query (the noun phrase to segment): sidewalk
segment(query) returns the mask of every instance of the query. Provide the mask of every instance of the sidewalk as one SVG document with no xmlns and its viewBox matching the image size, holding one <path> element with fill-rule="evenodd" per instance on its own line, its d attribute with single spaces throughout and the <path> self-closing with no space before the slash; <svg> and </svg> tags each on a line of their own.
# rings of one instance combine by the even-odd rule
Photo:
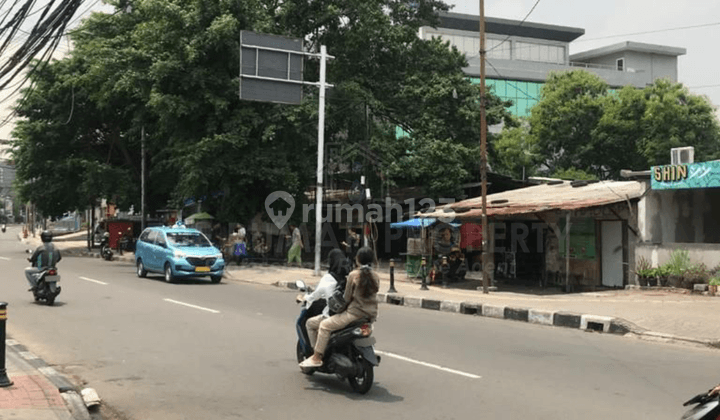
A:
<svg viewBox="0 0 720 420">
<path fill-rule="evenodd" d="M 517 288 L 518 292 L 498 291 L 485 294 L 474 288 L 470 290 L 450 287 L 428 286 L 429 290 L 422 291 L 420 281 L 410 282 L 403 271 L 395 274 L 395 294 L 387 294 L 390 284 L 388 271 L 380 269 L 379 274 L 381 279 L 380 298 L 386 303 L 452 312 L 489 316 L 550 325 L 595 329 L 592 324 L 602 323 L 604 332 L 629 333 L 646 338 L 670 339 L 716 346 L 720 341 L 720 327 L 716 321 L 716 316 L 720 311 L 720 298 L 659 289 L 653 290 L 617 290 L 587 293 L 555 294 L 549 295 L 540 290 Z M 313 276 L 312 270 L 274 266 L 253 266 L 247 267 L 231 265 L 227 271 L 228 276 L 236 280 L 293 288 L 295 280 L 300 279 L 314 286 L 320 279 Z M 553 321 L 553 314 L 563 314 L 565 319 L 558 323 Z M 469 283 L 480 287 L 480 281 Z"/>
<path fill-rule="evenodd" d="M 387 294 L 389 283 L 389 270 L 385 267 L 378 270 L 381 280 L 381 300 L 386 303 L 469 314 L 474 314 L 558 326 L 566 326 L 632 335 L 650 339 L 683 341 L 716 347 L 720 347 L 720 326 L 716 321 L 716 316 L 720 311 L 720 298 L 658 288 L 643 290 L 626 289 L 585 293 L 551 294 L 546 290 L 519 287 L 506 291 L 497 291 L 484 294 L 476 288 L 482 284 L 478 281 L 448 287 L 430 286 L 428 291 L 421 290 L 419 280 L 411 281 L 402 270 L 396 270 L 395 279 L 396 294 Z M 226 269 L 226 279 L 294 288 L 294 281 L 300 279 L 314 286 L 319 280 L 310 269 L 255 264 L 239 266 L 233 264 Z M 97 249 L 88 254 L 84 240 L 66 241 L 61 237 L 54 243 L 67 255 L 90 255 L 98 257 Z M 24 239 L 30 249 L 40 242 L 40 237 Z M 116 254 L 115 259 L 133 262 L 133 257 L 130 252 L 121 257 Z"/>
<path fill-rule="evenodd" d="M 13 384 L 7 387 L 0 388 L 0 418 L 5 419 L 60 420 L 74 420 L 91 419 L 80 396 L 66 379 L 14 340 L 6 339 L 6 370 L 8 378 Z"/>
</svg>

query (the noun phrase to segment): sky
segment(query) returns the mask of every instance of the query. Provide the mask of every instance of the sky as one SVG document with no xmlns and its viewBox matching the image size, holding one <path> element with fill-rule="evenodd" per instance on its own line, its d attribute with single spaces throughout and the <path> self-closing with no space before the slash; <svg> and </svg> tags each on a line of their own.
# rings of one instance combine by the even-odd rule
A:
<svg viewBox="0 0 720 420">
<path fill-rule="evenodd" d="M 685 48 L 688 53 L 678 57 L 678 81 L 687 86 L 692 93 L 707 96 L 716 107 L 720 106 L 720 49 L 717 42 L 720 38 L 720 1 L 714 0 L 545 0 L 486 0 L 484 6 L 486 17 L 522 20 L 537 2 L 537 6 L 527 20 L 531 22 L 581 28 L 585 30 L 585 34 L 570 44 L 570 54 L 626 41 L 631 41 Z M 479 0 L 443 0 L 454 7 L 450 12 L 479 15 Z M 710 25 L 691 29 L 667 30 L 699 25 Z M 625 35 L 653 31 L 643 35 Z"/>
</svg>

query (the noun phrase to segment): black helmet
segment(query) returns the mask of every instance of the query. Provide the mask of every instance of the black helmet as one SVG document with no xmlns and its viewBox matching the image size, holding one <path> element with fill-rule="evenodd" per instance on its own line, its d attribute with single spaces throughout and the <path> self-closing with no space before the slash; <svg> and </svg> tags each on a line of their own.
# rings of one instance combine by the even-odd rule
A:
<svg viewBox="0 0 720 420">
<path fill-rule="evenodd" d="M 42 242 L 51 242 L 53 236 L 51 231 L 46 230 L 41 233 L 41 238 Z"/>
</svg>

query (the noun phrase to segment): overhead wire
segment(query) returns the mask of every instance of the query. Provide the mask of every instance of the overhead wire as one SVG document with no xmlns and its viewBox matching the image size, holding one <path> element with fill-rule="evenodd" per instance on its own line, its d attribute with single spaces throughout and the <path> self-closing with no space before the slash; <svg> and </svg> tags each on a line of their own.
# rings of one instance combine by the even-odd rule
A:
<svg viewBox="0 0 720 420">
<path fill-rule="evenodd" d="M 646 31 L 613 35 L 586 39 L 575 40 L 574 43 L 586 42 L 591 41 L 607 39 L 612 38 L 630 36 L 641 35 L 673 31 L 699 28 L 712 26 L 716 26 L 720 25 L 720 22 L 715 22 L 704 24 L 694 25 L 679 27 L 662 29 Z"/>
<path fill-rule="evenodd" d="M 537 0 L 530 10 L 518 25 L 515 26 L 515 28 L 518 28 L 523 25 L 538 5 L 539 4 L 541 0 Z M 485 52 L 489 52 L 499 47 L 509 40 L 512 35 L 508 35 L 503 41 L 489 50 Z"/>
</svg>

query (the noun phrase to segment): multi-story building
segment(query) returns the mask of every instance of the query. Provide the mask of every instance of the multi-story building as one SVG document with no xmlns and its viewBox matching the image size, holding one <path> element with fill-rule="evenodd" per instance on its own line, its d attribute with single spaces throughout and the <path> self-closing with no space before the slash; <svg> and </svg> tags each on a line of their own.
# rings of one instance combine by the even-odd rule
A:
<svg viewBox="0 0 720 420">
<path fill-rule="evenodd" d="M 540 89 L 551 71 L 568 71 L 580 68 L 598 75 L 613 88 L 620 88 L 629 85 L 641 88 L 660 78 L 668 78 L 677 82 L 677 57 L 686 53 L 686 49 L 673 47 L 633 42 L 624 42 L 570 55 L 569 50 L 570 43 L 585 34 L 585 29 L 487 17 L 486 22 L 486 82 L 500 98 L 513 101 L 512 113 L 517 116 L 527 116 L 531 107 L 538 101 Z M 451 13 L 442 13 L 439 27 L 421 27 L 419 36 L 424 40 L 439 36 L 466 54 L 469 64 L 464 70 L 469 77 L 477 78 L 480 74 L 479 45 L 479 16 Z"/>
</svg>

